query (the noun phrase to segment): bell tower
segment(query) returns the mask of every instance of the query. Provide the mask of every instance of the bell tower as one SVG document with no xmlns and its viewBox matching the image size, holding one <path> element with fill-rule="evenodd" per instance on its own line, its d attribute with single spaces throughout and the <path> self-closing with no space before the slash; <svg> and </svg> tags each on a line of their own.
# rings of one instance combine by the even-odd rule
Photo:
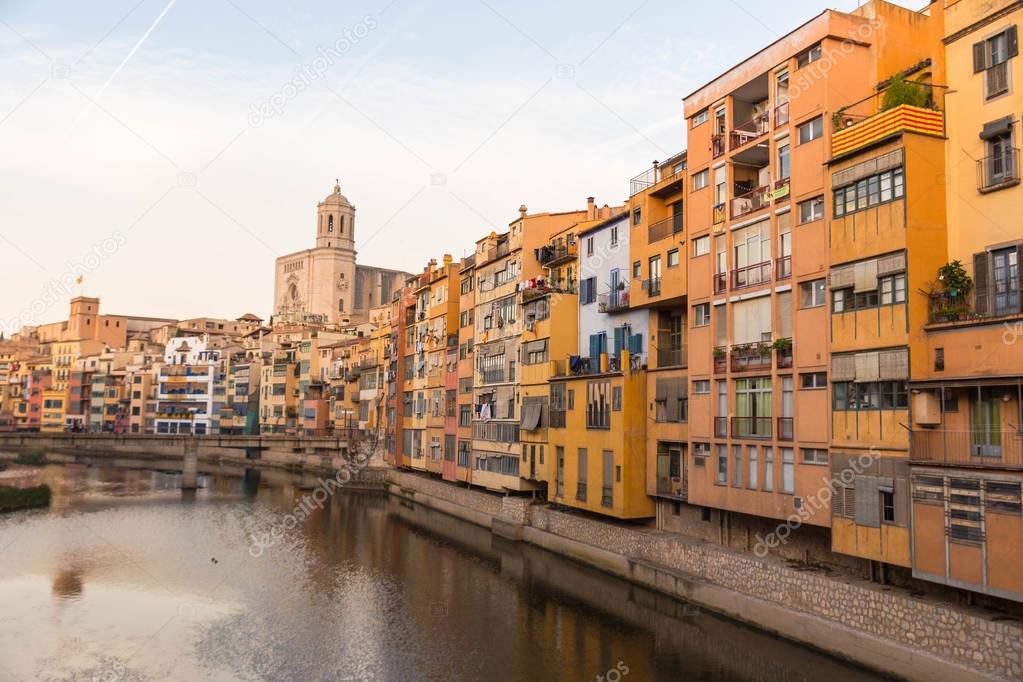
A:
<svg viewBox="0 0 1023 682">
<path fill-rule="evenodd" d="M 336 180 L 333 192 L 317 205 L 316 248 L 337 248 L 354 251 L 354 222 L 355 208 L 341 192 L 339 184 Z"/>
</svg>

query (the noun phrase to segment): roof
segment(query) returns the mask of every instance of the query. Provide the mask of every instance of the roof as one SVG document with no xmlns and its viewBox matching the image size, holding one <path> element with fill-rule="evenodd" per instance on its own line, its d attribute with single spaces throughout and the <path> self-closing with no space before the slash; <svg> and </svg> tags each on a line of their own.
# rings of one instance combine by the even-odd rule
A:
<svg viewBox="0 0 1023 682">
<path fill-rule="evenodd" d="M 609 218 L 595 221 L 587 221 L 576 225 L 580 227 L 578 233 L 580 236 L 608 226 L 613 223 L 628 217 L 628 211 L 623 211 L 623 212 L 613 215 Z"/>
</svg>

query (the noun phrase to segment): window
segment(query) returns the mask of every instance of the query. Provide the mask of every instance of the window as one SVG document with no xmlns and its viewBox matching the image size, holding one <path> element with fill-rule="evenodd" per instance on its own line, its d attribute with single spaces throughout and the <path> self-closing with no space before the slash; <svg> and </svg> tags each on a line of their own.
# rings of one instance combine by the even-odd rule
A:
<svg viewBox="0 0 1023 682">
<path fill-rule="evenodd" d="M 781 492 L 788 494 L 794 494 L 794 453 L 792 448 L 781 448 L 782 460 L 782 483 Z"/>
<path fill-rule="evenodd" d="M 632 277 L 635 279 L 640 279 L 642 274 L 641 261 L 634 261 L 632 268 Z"/>
<path fill-rule="evenodd" d="M 639 225 L 642 219 L 641 210 L 640 206 L 633 209 L 632 216 L 632 225 Z"/>
<path fill-rule="evenodd" d="M 833 382 L 833 411 L 854 411 L 908 409 L 908 398 L 906 381 L 859 382 Z"/>
<path fill-rule="evenodd" d="M 733 480 L 732 482 L 734 487 L 742 487 L 742 446 L 736 445 L 733 448 Z"/>
<path fill-rule="evenodd" d="M 698 380 L 693 382 L 693 390 L 694 394 L 704 395 L 710 393 L 710 380 Z"/>
<path fill-rule="evenodd" d="M 587 384 L 587 417 L 586 426 L 590 429 L 610 429 L 610 400 L 611 396 L 610 381 L 594 381 Z"/>
<path fill-rule="evenodd" d="M 703 235 L 705 236 L 698 237 L 693 240 L 693 253 L 694 257 L 704 256 L 710 254 L 710 239 L 709 235 Z"/>
<path fill-rule="evenodd" d="M 694 116 L 692 120 L 692 128 L 695 128 L 706 123 L 709 119 L 709 111 L 705 109 Z"/>
<path fill-rule="evenodd" d="M 818 390 L 827 388 L 827 374 L 824 372 L 814 372 L 812 373 L 804 373 L 800 374 L 800 388 L 804 390 Z"/>
<path fill-rule="evenodd" d="M 790 147 L 787 140 L 779 144 L 778 149 L 778 168 L 779 178 L 783 181 L 789 179 L 791 174 L 790 151 Z"/>
<path fill-rule="evenodd" d="M 577 484 L 576 499 L 580 501 L 586 501 L 587 495 L 588 471 L 588 452 L 587 448 L 578 448 L 577 473 Z"/>
<path fill-rule="evenodd" d="M 617 246 L 619 241 L 618 225 L 611 227 L 610 242 L 611 246 Z"/>
<path fill-rule="evenodd" d="M 619 413 L 622 409 L 622 387 L 618 386 L 612 387 L 612 410 Z"/>
<path fill-rule="evenodd" d="M 749 446 L 747 459 L 748 465 L 748 478 L 747 482 L 750 489 L 756 490 L 758 487 L 758 446 Z"/>
<path fill-rule="evenodd" d="M 727 470 L 728 466 L 727 457 L 727 446 L 723 445 L 717 445 L 717 452 L 716 456 L 717 460 L 717 472 L 716 483 L 720 485 L 725 485 L 727 482 Z"/>
<path fill-rule="evenodd" d="M 799 207 L 800 225 L 822 219 L 824 216 L 824 197 L 823 196 L 804 201 L 799 203 Z"/>
<path fill-rule="evenodd" d="M 895 518 L 894 491 L 880 491 L 880 496 L 881 518 L 882 522 L 888 524 L 895 524 Z"/>
<path fill-rule="evenodd" d="M 589 236 L 586 240 L 586 256 L 594 256 L 594 238 Z"/>
<path fill-rule="evenodd" d="M 774 468 L 773 447 L 769 446 L 764 446 L 764 479 L 763 490 L 770 492 L 774 490 Z"/>
<path fill-rule="evenodd" d="M 820 60 L 822 56 L 822 47 L 820 43 L 818 43 L 797 56 L 797 68 L 801 69 L 816 61 Z"/>
<path fill-rule="evenodd" d="M 823 118 L 820 116 L 798 126 L 798 134 L 799 144 L 804 144 L 819 138 L 823 136 Z"/>
<path fill-rule="evenodd" d="M 693 179 L 693 190 L 696 191 L 707 187 L 709 182 L 709 171 L 705 169 L 694 174 Z"/>
<path fill-rule="evenodd" d="M 835 217 L 840 217 L 854 213 L 858 211 L 900 199 L 904 196 L 904 175 L 902 167 L 876 174 L 860 180 L 855 183 L 835 190 L 833 195 L 834 201 L 833 213 Z"/>
<path fill-rule="evenodd" d="M 703 303 L 693 306 L 694 327 L 699 327 L 708 326 L 710 323 L 710 303 Z"/>
<path fill-rule="evenodd" d="M 880 292 L 880 305 L 888 305 L 898 303 L 904 303 L 906 300 L 906 285 L 905 272 L 893 275 L 879 278 Z"/>
<path fill-rule="evenodd" d="M 834 313 L 839 313 L 877 307 L 880 299 L 878 290 L 855 293 L 853 287 L 836 290 L 832 292 L 832 308 Z"/>
<path fill-rule="evenodd" d="M 825 465 L 828 464 L 828 451 L 824 449 L 808 448 L 801 449 L 802 461 L 805 464 Z"/>
<path fill-rule="evenodd" d="M 1009 116 L 994 122 L 986 124 L 982 135 L 985 139 L 985 157 L 978 162 L 980 170 L 980 190 L 989 191 L 1011 182 L 1018 182 L 1019 178 L 1018 161 L 1018 151 L 1013 147 L 1012 132 L 1013 118 Z"/>
<path fill-rule="evenodd" d="M 673 249 L 668 251 L 667 256 L 667 267 L 670 268 L 677 267 L 679 264 L 679 249 Z"/>
<path fill-rule="evenodd" d="M 1009 91 L 1009 70 L 1007 64 L 1009 59 L 1018 55 L 1018 34 L 1016 26 L 1012 26 L 998 34 L 973 45 L 974 73 L 985 72 L 985 99 L 991 99 Z"/>
<path fill-rule="evenodd" d="M 579 301 L 580 305 L 593 304 L 596 300 L 596 277 L 589 277 L 580 281 L 580 286 Z"/>
<path fill-rule="evenodd" d="M 823 306 L 826 302 L 825 280 L 824 278 L 807 282 L 800 283 L 800 307 L 804 309 Z"/>
</svg>

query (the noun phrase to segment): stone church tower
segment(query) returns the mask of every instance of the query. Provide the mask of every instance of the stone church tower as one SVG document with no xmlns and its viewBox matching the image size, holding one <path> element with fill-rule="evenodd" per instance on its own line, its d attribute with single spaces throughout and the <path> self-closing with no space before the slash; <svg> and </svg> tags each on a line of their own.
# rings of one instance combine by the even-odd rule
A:
<svg viewBox="0 0 1023 682">
<path fill-rule="evenodd" d="M 356 265 L 355 244 L 355 208 L 342 193 L 337 182 L 331 192 L 317 207 L 315 248 L 279 257 L 276 261 L 273 311 L 276 320 L 311 321 L 332 325 L 364 322 L 371 307 L 390 302 L 392 293 L 400 288 L 409 275 L 400 271 Z"/>
</svg>

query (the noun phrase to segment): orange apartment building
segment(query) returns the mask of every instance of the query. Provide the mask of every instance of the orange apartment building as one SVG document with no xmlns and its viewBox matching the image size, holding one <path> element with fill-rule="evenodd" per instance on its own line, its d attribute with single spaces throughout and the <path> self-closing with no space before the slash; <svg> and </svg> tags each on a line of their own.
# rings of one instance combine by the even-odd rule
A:
<svg viewBox="0 0 1023 682">
<path fill-rule="evenodd" d="M 830 130 L 834 114 L 874 93 L 875 84 L 925 59 L 927 43 L 917 40 L 921 30 L 933 30 L 930 17 L 875 0 L 850 13 L 825 11 L 685 98 L 688 130 L 688 264 L 690 419 L 688 503 L 706 508 L 700 515 L 708 535 L 716 532 L 719 539 L 752 545 L 751 531 L 768 531 L 780 520 L 799 518 L 802 540 L 780 544 L 781 552 L 820 553 L 829 544 L 832 425 L 828 385 L 830 320 L 827 291 L 831 243 L 828 227 L 832 201 L 828 162 L 832 157 Z"/>
<path fill-rule="evenodd" d="M 455 478 L 459 481 L 471 482 L 473 415 L 474 406 L 473 391 L 475 371 L 474 367 L 475 319 L 475 254 L 461 259 L 459 270 L 459 315 L 457 378 L 457 436 Z"/>
</svg>

